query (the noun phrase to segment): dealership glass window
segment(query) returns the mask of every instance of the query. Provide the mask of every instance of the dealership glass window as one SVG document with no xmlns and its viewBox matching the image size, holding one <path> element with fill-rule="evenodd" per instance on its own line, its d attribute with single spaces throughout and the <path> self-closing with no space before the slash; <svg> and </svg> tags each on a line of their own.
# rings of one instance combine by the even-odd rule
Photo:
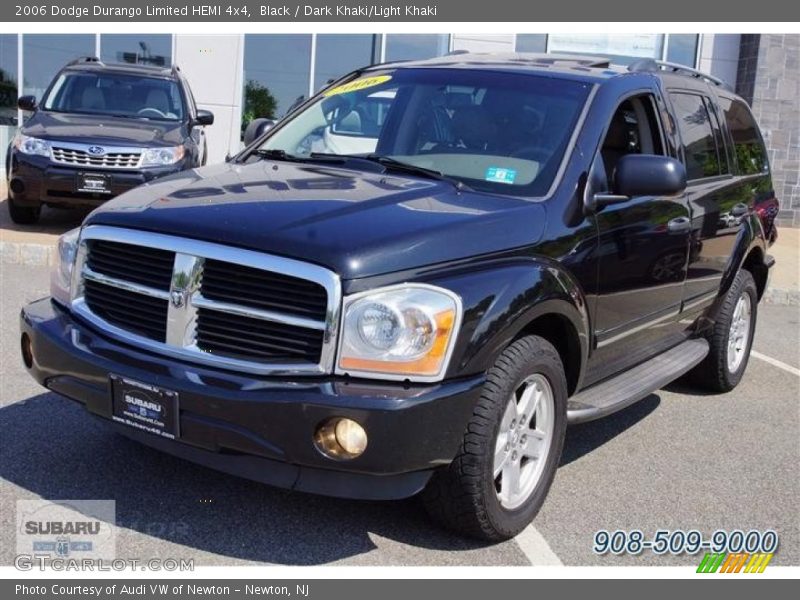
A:
<svg viewBox="0 0 800 600">
<path fill-rule="evenodd" d="M 546 52 L 547 46 L 547 34 L 518 34 L 516 37 L 515 51 L 520 52 L 529 52 L 542 53 Z"/>
<path fill-rule="evenodd" d="M 15 127 L 17 123 L 17 110 L 16 106 L 18 94 L 17 83 L 17 44 L 18 36 L 14 34 L 2 34 L 0 38 L 0 127 Z M 0 132 L 0 141 L 4 140 L 8 132 Z M 7 143 L 3 142 L 2 147 L 3 151 Z"/>
<path fill-rule="evenodd" d="M 655 34 L 617 35 L 583 35 L 551 34 L 549 38 L 549 51 L 555 53 L 561 53 L 587 55 L 597 55 L 609 58 L 616 64 L 628 64 L 639 58 L 648 58 L 661 59 L 665 35 Z"/>
<path fill-rule="evenodd" d="M 709 112 L 703 97 L 695 94 L 681 93 L 670 93 L 675 111 L 682 140 L 687 177 L 689 180 L 716 176 L 721 174 L 720 161 Z"/>
<path fill-rule="evenodd" d="M 23 94 L 33 94 L 40 99 L 49 84 L 58 71 L 70 61 L 82 56 L 95 56 L 95 34 L 23 34 L 23 70 L 24 74 L 23 89 Z"/>
<path fill-rule="evenodd" d="M 171 66 L 172 36 L 168 34 L 103 34 L 100 39 L 101 54 L 100 58 L 105 62 L 130 63 L 158 66 Z"/>
<path fill-rule="evenodd" d="M 1 34 L 0 39 L 0 170 L 5 164 L 7 149 L 16 129 L 18 112 L 16 106 L 18 94 L 17 52 L 18 34 Z"/>
<path fill-rule="evenodd" d="M 355 34 L 351 35 L 337 34 L 322 34 L 316 36 L 314 91 L 318 90 L 325 86 L 330 80 L 338 78 L 357 68 L 369 65 L 378 60 L 377 52 L 378 36 L 367 34 Z"/>
<path fill-rule="evenodd" d="M 302 34 L 247 34 L 245 38 L 244 61 L 244 106 L 242 116 L 242 129 L 253 119 L 263 117 L 276 118 L 282 116 L 299 96 L 308 96 L 311 61 L 311 35 Z"/>
<path fill-rule="evenodd" d="M 667 61 L 694 67 L 695 63 L 699 36 L 696 34 L 670 34 L 668 37 L 667 54 L 666 59 Z"/>
<path fill-rule="evenodd" d="M 424 59 L 446 55 L 449 49 L 450 36 L 446 34 L 386 34 L 385 39 L 385 61 L 414 60 Z"/>
</svg>

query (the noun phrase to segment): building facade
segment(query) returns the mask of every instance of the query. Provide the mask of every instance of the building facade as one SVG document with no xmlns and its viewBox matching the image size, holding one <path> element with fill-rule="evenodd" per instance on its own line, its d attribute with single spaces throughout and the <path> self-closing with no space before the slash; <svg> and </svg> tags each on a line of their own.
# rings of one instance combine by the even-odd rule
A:
<svg viewBox="0 0 800 600">
<path fill-rule="evenodd" d="M 16 108 L 16 96 L 30 93 L 40 98 L 57 70 L 69 61 L 80 56 L 94 55 L 107 62 L 139 62 L 156 65 L 178 64 L 190 82 L 198 106 L 214 111 L 216 119 L 208 133 L 210 161 L 219 161 L 240 148 L 242 130 L 252 118 L 263 116 L 279 117 L 300 97 L 307 97 L 330 81 L 357 67 L 387 61 L 430 58 L 453 51 L 578 53 L 604 55 L 622 64 L 644 56 L 695 67 L 725 80 L 751 101 L 769 144 L 777 191 L 782 203 L 781 223 L 800 226 L 800 193 L 798 183 L 798 39 L 797 35 L 682 34 L 601 35 L 533 34 L 486 35 L 446 34 L 254 34 L 223 35 L 119 34 L 0 34 L 0 152 L 4 160 L 7 144 L 26 116 Z"/>
</svg>

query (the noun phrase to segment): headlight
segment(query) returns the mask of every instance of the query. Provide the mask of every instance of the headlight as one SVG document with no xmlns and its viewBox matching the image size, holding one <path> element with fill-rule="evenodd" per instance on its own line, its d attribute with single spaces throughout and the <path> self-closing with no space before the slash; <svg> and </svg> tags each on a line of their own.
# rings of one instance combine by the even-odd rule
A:
<svg viewBox="0 0 800 600">
<path fill-rule="evenodd" d="M 50 156 L 50 142 L 36 138 L 27 136 L 18 132 L 14 139 L 14 147 L 23 154 L 44 156 L 46 157 Z"/>
<path fill-rule="evenodd" d="M 52 298 L 65 306 L 69 306 L 71 299 L 71 285 L 73 269 L 76 259 L 79 240 L 80 228 L 76 228 L 65 233 L 59 238 L 57 246 L 57 258 L 56 263 L 51 274 L 51 284 L 50 289 Z"/>
<path fill-rule="evenodd" d="M 367 377 L 435 381 L 441 379 L 444 375 L 461 318 L 461 305 L 459 297 L 445 289 L 423 284 L 404 284 L 345 297 L 337 373 Z"/>
<path fill-rule="evenodd" d="M 149 148 L 144 150 L 143 157 L 142 166 L 146 167 L 151 166 L 166 166 L 174 164 L 181 160 L 185 153 L 185 148 L 182 144 L 178 146 L 170 147 Z"/>
</svg>

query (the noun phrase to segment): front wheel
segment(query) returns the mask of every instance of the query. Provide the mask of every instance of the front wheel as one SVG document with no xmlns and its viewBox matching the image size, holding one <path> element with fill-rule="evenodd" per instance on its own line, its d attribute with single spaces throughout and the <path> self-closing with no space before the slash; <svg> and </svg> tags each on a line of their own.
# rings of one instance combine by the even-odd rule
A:
<svg viewBox="0 0 800 600">
<path fill-rule="evenodd" d="M 38 222 L 41 212 L 41 206 L 29 207 L 17 205 L 11 197 L 8 197 L 6 201 L 10 218 L 15 224 L 30 225 Z"/>
<path fill-rule="evenodd" d="M 535 517 L 542 505 L 555 475 L 562 451 L 566 429 L 567 386 L 563 366 L 557 352 L 549 342 L 536 335 L 518 339 L 504 351 L 488 373 L 482 394 L 474 409 L 457 456 L 450 465 L 436 473 L 423 494 L 425 505 L 432 517 L 457 532 L 492 542 L 508 539 L 520 533 Z"/>
</svg>

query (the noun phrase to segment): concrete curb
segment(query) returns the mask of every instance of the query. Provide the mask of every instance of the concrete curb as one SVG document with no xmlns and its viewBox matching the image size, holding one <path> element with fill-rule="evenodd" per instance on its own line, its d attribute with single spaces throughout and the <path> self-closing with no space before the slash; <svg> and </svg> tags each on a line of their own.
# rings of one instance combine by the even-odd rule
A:
<svg viewBox="0 0 800 600">
<path fill-rule="evenodd" d="M 33 266 L 51 266 L 55 264 L 56 256 L 56 247 L 52 245 L 1 241 L 0 246 L 0 264 L 11 264 Z M 766 291 L 763 301 L 768 304 L 800 306 L 800 290 L 791 290 L 770 288 Z"/>
<path fill-rule="evenodd" d="M 55 264 L 56 256 L 56 249 L 55 245 L 49 244 L 40 244 L 0 241 L 0 264 L 13 264 L 33 266 L 51 266 Z"/>
</svg>

